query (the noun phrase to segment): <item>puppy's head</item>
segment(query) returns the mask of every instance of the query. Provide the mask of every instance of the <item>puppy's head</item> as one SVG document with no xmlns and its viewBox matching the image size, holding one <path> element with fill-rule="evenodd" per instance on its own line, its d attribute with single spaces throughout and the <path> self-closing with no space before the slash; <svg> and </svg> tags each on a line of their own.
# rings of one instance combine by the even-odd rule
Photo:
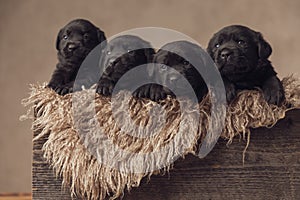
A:
<svg viewBox="0 0 300 200">
<path fill-rule="evenodd" d="M 77 64 L 80 64 L 90 51 L 96 46 L 100 43 L 106 40 L 105 33 L 95 26 L 90 22 L 86 20 L 82 19 L 77 19 L 70 22 L 59 31 L 56 42 L 56 48 L 58 51 L 59 57 L 61 57 L 64 61 Z"/>
<path fill-rule="evenodd" d="M 197 45 L 187 41 L 175 41 L 177 42 L 172 42 L 165 45 L 156 53 L 153 59 L 153 63 L 159 64 L 159 67 L 157 68 L 149 66 L 148 69 L 149 75 L 153 77 L 155 81 L 160 81 L 166 85 L 171 85 L 178 89 L 184 93 L 187 88 L 186 84 L 190 84 L 199 98 L 200 90 L 206 87 L 206 86 L 201 76 L 197 70 L 187 59 L 191 59 L 199 63 L 197 63 L 200 67 L 204 66 L 204 62 L 202 61 L 201 56 L 204 51 Z M 165 87 L 166 92 L 171 95 L 171 91 Z M 184 79 L 188 81 L 188 82 L 182 80 Z"/>
<path fill-rule="evenodd" d="M 115 38 L 108 42 L 104 50 L 103 56 L 100 64 L 104 69 L 113 68 L 117 65 L 121 67 L 117 70 L 126 70 L 139 65 L 144 64 L 151 60 L 154 53 L 154 50 L 149 42 L 146 41 L 137 36 L 129 35 L 123 35 Z"/>
<path fill-rule="evenodd" d="M 222 75 L 233 81 L 237 81 L 244 78 L 248 73 L 254 70 L 257 66 L 259 60 L 269 59 L 267 58 L 272 54 L 272 49 L 268 42 L 265 41 L 262 36 L 259 32 L 254 31 L 247 27 L 239 25 L 231 25 L 233 26 L 228 26 L 215 33 L 209 42 L 207 50 L 210 55 L 217 65 Z"/>
</svg>

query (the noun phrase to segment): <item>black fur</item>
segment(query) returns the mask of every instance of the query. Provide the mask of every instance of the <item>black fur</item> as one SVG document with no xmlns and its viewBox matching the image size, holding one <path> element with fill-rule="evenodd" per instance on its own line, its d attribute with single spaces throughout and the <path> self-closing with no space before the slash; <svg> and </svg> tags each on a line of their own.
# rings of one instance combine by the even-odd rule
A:
<svg viewBox="0 0 300 200">
<path fill-rule="evenodd" d="M 265 41 L 261 33 L 254 31 L 247 27 L 239 25 L 231 25 L 233 26 L 228 26 L 215 33 L 209 42 L 207 50 L 210 55 L 218 67 L 223 79 L 225 85 L 227 98 L 228 102 L 235 98 L 238 90 L 259 88 L 262 89 L 265 98 L 269 103 L 278 105 L 281 104 L 285 97 L 283 87 L 280 81 L 277 77 L 273 67 L 268 59 L 272 52 L 272 49 L 269 43 Z"/>
<path fill-rule="evenodd" d="M 193 56 L 199 60 L 200 62 L 201 58 L 199 56 L 201 52 L 204 53 L 204 52 L 200 47 L 195 44 L 185 41 L 175 41 L 177 42 L 172 42 L 165 45 L 155 54 L 153 59 L 153 63 L 159 64 L 159 68 L 149 66 L 148 69 L 149 76 L 156 82 L 161 82 L 161 83 L 174 86 L 181 94 L 179 94 L 185 96 L 189 93 L 185 93 L 187 89 L 186 85 L 184 85 L 182 80 L 186 79 L 189 83 L 197 97 L 197 101 L 201 101 L 203 97 L 207 92 L 207 88 L 205 83 L 203 79 L 193 65 L 186 60 L 187 56 L 182 57 L 177 54 L 179 51 L 181 55 L 188 55 Z M 169 95 L 175 97 L 175 95 L 170 89 L 158 84 L 149 84 L 139 88 L 134 94 L 134 96 L 148 98 L 154 101 L 158 101 L 164 99 Z M 175 69 L 179 74 L 174 72 L 172 69 Z M 200 64 L 204 66 L 203 62 Z M 184 76 L 180 76 L 180 74 Z"/>
<path fill-rule="evenodd" d="M 114 88 L 119 79 L 127 72 L 131 69 L 140 65 L 145 64 L 152 60 L 152 57 L 155 52 L 150 43 L 144 40 L 137 36 L 129 35 L 123 35 L 113 39 L 109 41 L 105 49 L 104 54 L 100 63 L 103 73 L 98 83 L 97 93 L 107 96 L 111 95 Z M 127 85 L 123 85 L 123 89 L 127 89 Z M 133 79 L 136 77 L 132 77 Z"/>
<path fill-rule="evenodd" d="M 64 95 L 73 91 L 73 85 L 78 71 L 83 61 L 93 48 L 94 48 L 100 43 L 106 40 L 105 33 L 95 26 L 90 22 L 86 20 L 82 19 L 77 19 L 70 22 L 59 31 L 56 41 L 56 46 L 59 63 L 56 66 L 56 68 L 48 85 L 48 86 L 54 90 L 59 94 Z M 86 79 L 81 81 L 85 82 L 90 80 L 87 76 Z M 93 85 L 90 82 L 89 85 Z"/>
</svg>

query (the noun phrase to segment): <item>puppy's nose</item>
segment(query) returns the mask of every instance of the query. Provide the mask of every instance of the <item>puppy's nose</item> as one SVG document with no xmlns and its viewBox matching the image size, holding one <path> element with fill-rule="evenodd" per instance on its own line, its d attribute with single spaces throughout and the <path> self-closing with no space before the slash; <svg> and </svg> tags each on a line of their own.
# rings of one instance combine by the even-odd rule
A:
<svg viewBox="0 0 300 200">
<path fill-rule="evenodd" d="M 79 46 L 75 45 L 77 44 L 72 43 L 68 44 L 68 48 L 67 46 L 68 50 L 69 51 L 73 51 Z"/>
<path fill-rule="evenodd" d="M 107 63 L 108 65 L 112 65 L 116 59 L 117 58 L 113 57 L 109 59 Z"/>
<path fill-rule="evenodd" d="M 220 56 L 223 60 L 227 60 L 229 56 L 233 53 L 231 50 L 227 49 L 223 49 L 221 52 Z"/>
<path fill-rule="evenodd" d="M 174 82 L 178 79 L 177 78 L 176 76 L 170 76 L 170 79 L 169 77 L 170 82 Z"/>
<path fill-rule="evenodd" d="M 169 75 L 168 79 L 170 84 L 175 84 L 179 78 L 176 74 L 174 75 L 170 74 L 172 75 Z"/>
</svg>

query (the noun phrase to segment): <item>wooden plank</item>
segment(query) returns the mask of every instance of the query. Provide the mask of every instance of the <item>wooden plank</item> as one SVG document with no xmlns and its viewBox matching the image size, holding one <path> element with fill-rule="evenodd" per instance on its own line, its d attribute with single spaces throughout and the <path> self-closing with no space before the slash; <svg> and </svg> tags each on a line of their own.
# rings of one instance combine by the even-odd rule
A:
<svg viewBox="0 0 300 200">
<path fill-rule="evenodd" d="M 246 145 L 245 141 L 235 138 L 232 144 L 227 146 L 225 141 L 221 139 L 210 154 L 203 159 L 190 155 L 183 159 L 176 161 L 174 169 L 170 171 L 169 175 L 161 176 L 152 176 L 150 182 L 143 180 L 140 187 L 133 189 L 130 193 L 126 192 L 123 199 L 143 199 L 147 200 L 172 199 L 266 199 L 300 199 L 300 110 L 294 110 L 287 113 L 287 116 L 271 129 L 263 128 L 256 129 L 252 131 L 250 144 L 247 150 L 244 166 L 242 160 L 242 153 Z M 43 141 L 38 142 L 34 142 L 33 153 L 33 199 L 71 199 L 68 191 L 61 191 L 61 180 L 54 177 L 53 172 L 43 160 L 42 155 L 41 148 Z"/>
<path fill-rule="evenodd" d="M 40 140 L 34 141 L 33 144 L 33 152 L 32 175 L 32 197 L 33 199 L 42 200 L 46 200 L 44 199 L 51 200 L 55 200 L 62 199 L 66 200 L 71 199 L 71 197 L 70 192 L 66 189 L 62 188 L 62 181 L 60 178 L 56 178 L 54 171 L 50 168 L 48 164 L 43 157 L 42 147 L 47 138 L 45 137 Z M 38 133 L 37 132 L 33 134 L 35 137 Z"/>
</svg>

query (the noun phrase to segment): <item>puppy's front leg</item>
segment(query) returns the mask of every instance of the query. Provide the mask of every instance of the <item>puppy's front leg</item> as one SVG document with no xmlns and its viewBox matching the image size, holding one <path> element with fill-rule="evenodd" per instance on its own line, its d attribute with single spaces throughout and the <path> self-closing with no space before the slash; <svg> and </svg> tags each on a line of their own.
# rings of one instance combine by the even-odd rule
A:
<svg viewBox="0 0 300 200">
<path fill-rule="evenodd" d="M 73 72 L 66 71 L 66 70 L 60 67 L 57 67 L 55 70 L 49 83 L 47 86 L 48 87 L 52 88 L 55 92 L 61 95 L 64 95 L 73 91 L 73 87 L 74 81 L 72 77 L 73 75 L 74 77 Z"/>
<path fill-rule="evenodd" d="M 99 94 L 101 94 L 105 96 L 109 96 L 111 95 L 115 84 L 111 78 L 104 76 L 102 76 L 98 83 L 96 91 Z"/>
<path fill-rule="evenodd" d="M 224 86 L 225 86 L 226 96 L 227 102 L 229 103 L 235 98 L 237 94 L 235 85 L 225 78 L 223 78 Z"/>
<path fill-rule="evenodd" d="M 48 84 L 47 87 L 48 87 L 52 89 L 57 92 L 57 89 L 64 85 L 65 79 L 65 71 L 59 68 L 56 68 L 52 75 L 51 79 Z"/>
<path fill-rule="evenodd" d="M 263 83 L 262 88 L 265 100 L 269 103 L 272 104 L 279 105 L 283 102 L 285 98 L 284 91 L 283 87 L 280 81 L 277 76 L 273 76 L 269 78 Z"/>
</svg>

